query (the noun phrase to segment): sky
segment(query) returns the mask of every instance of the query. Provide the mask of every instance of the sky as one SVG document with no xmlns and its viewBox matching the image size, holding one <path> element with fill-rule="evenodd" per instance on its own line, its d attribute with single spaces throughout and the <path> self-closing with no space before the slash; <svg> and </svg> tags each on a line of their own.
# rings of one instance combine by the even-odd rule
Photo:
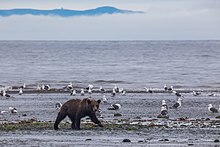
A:
<svg viewBox="0 0 220 147">
<path fill-rule="evenodd" d="M 132 14 L 113 14 L 97 16 L 82 16 L 65 18 L 57 16 L 34 16 L 30 15 L 18 16 L 0 17 L 0 40 L 220 40 L 220 1 L 218 0 L 73 0 L 69 1 L 59 0 L 0 0 L 0 10 L 19 8 L 44 9 L 42 10 L 65 8 L 63 9 L 81 10 L 92 9 L 103 6 L 112 6 L 121 9 L 139 11 L 144 11 L 144 13 Z"/>
</svg>

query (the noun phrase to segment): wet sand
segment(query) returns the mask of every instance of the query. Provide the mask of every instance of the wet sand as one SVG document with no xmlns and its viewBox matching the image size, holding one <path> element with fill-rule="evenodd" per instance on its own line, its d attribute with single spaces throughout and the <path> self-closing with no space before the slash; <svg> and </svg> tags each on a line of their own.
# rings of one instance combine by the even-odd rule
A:
<svg viewBox="0 0 220 147">
<path fill-rule="evenodd" d="M 24 120 L 31 120 L 51 123 L 51 127 L 36 130 L 34 129 L 27 129 L 3 130 L 0 131 L 0 143 L 4 146 L 77 146 L 192 146 L 220 146 L 219 139 L 220 141 L 220 119 L 216 118 L 220 113 L 214 114 L 208 111 L 208 104 L 211 103 L 216 107 L 220 104 L 218 92 L 214 93 L 218 96 L 208 96 L 210 92 L 202 92 L 202 94 L 198 96 L 194 96 L 190 93 L 183 93 L 184 97 L 182 103 L 182 107 L 177 110 L 172 109 L 168 109 L 169 119 L 156 118 L 159 113 L 162 99 L 166 100 L 168 106 L 172 106 L 176 100 L 175 94 L 158 92 L 152 93 L 139 92 L 128 93 L 124 96 L 119 94 L 112 98 L 110 93 L 106 93 L 106 97 L 108 97 L 108 104 L 101 104 L 102 116 L 101 120 L 105 126 L 104 128 L 100 128 L 95 125 L 91 128 L 86 127 L 85 124 L 91 123 L 86 117 L 82 121 L 82 130 L 79 131 L 71 130 L 69 122 L 67 123 L 67 127 L 62 128 L 58 131 L 52 130 L 52 124 L 56 117 L 58 110 L 55 109 L 55 103 L 60 102 L 62 103 L 73 98 L 84 98 L 90 96 L 95 99 L 102 99 L 102 93 L 85 94 L 85 96 L 80 96 L 80 93 L 75 96 L 70 96 L 68 92 L 41 92 L 43 93 L 27 92 L 22 95 L 12 92 L 12 98 L 8 98 L 0 97 L 0 106 L 1 110 L 7 110 L 10 106 L 18 108 L 18 113 L 16 114 L 5 113 L 0 116 L 1 123 L 10 122 L 15 123 Z M 117 111 L 123 115 L 119 117 L 114 117 L 115 111 L 107 110 L 112 103 L 119 103 L 122 105 L 122 109 Z M 124 139 L 130 139 L 132 142 L 122 142 Z M 69 121 L 67 117 L 63 122 L 64 124 Z M 113 127 L 109 127 L 112 123 Z"/>
</svg>

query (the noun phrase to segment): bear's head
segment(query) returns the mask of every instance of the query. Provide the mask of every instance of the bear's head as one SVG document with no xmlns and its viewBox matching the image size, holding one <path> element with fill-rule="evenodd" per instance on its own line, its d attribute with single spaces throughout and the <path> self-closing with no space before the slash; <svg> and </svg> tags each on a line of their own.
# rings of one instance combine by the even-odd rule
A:
<svg viewBox="0 0 220 147">
<path fill-rule="evenodd" d="M 93 113 L 96 113 L 99 109 L 99 105 L 101 102 L 101 100 L 96 100 L 98 101 L 95 100 L 87 99 L 88 107 L 89 111 Z"/>
</svg>

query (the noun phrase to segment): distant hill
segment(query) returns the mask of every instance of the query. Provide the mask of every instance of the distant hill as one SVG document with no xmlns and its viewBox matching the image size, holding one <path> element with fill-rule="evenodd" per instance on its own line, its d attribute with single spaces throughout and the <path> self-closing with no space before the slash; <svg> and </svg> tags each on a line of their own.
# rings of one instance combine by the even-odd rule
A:
<svg viewBox="0 0 220 147">
<path fill-rule="evenodd" d="M 83 11 L 78 10 L 74 10 L 64 9 L 63 8 L 59 9 L 46 10 L 28 9 L 16 9 L 4 10 L 0 10 L 0 16 L 7 17 L 5 16 L 18 15 L 35 15 L 52 16 L 59 16 L 63 17 L 78 16 L 93 16 L 107 14 L 120 14 L 137 13 L 144 13 L 140 11 L 123 10 L 119 9 L 118 9 L 114 7 L 106 6 L 102 7 L 99 7 L 95 9 L 81 10 Z"/>
</svg>

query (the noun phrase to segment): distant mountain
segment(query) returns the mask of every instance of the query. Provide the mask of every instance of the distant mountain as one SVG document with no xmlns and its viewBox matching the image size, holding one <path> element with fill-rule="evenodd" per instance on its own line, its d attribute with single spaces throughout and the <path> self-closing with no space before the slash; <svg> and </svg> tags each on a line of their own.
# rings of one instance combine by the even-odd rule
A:
<svg viewBox="0 0 220 147">
<path fill-rule="evenodd" d="M 95 9 L 81 10 L 83 11 L 78 10 L 74 10 L 64 9 L 63 8 L 59 9 L 46 10 L 28 9 L 16 9 L 4 10 L 0 10 L 0 16 L 7 17 L 5 16 L 18 15 L 35 15 L 52 16 L 59 16 L 63 17 L 78 16 L 93 16 L 107 14 L 121 14 L 138 13 L 144 13 L 140 11 L 123 10 L 119 9 L 118 9 L 114 7 L 106 6 L 102 7 L 99 7 Z"/>
</svg>

